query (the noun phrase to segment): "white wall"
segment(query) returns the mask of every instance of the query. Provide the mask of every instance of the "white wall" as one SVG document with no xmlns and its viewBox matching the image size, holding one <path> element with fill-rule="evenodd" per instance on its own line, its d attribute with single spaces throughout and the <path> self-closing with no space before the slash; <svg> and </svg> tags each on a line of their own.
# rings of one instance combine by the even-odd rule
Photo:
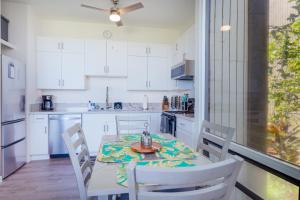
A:
<svg viewBox="0 0 300 200">
<path fill-rule="evenodd" d="M 103 39 L 102 33 L 106 30 L 111 31 L 113 35 L 112 38 L 118 40 L 124 40 L 138 42 L 147 42 L 171 44 L 179 37 L 180 31 L 163 29 L 140 27 L 125 27 L 119 28 L 115 26 L 93 23 L 89 23 L 69 21 L 60 21 L 45 19 L 37 20 L 35 24 L 36 28 L 36 35 L 39 36 L 62 37 L 81 38 L 85 39 L 94 38 Z M 180 95 L 184 92 L 167 92 L 133 91 L 127 91 L 127 83 L 126 78 L 111 78 L 89 77 L 87 79 L 87 90 L 81 91 L 71 91 L 47 90 L 37 91 L 30 100 L 31 103 L 36 103 L 39 99 L 40 95 L 45 94 L 51 94 L 56 97 L 55 101 L 59 103 L 85 103 L 91 100 L 97 102 L 105 102 L 105 87 L 109 85 L 110 91 L 110 101 L 112 102 L 116 101 L 131 102 L 142 102 L 144 94 L 149 95 L 149 102 L 161 102 L 164 95 Z M 36 87 L 35 79 L 33 76 L 34 72 L 32 71 L 31 75 L 32 77 L 30 87 Z"/>
</svg>

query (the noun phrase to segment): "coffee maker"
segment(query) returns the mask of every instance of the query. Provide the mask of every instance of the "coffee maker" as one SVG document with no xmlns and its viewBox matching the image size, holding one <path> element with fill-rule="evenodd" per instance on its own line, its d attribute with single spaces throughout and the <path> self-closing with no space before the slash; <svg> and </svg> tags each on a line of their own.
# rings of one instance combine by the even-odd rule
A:
<svg viewBox="0 0 300 200">
<path fill-rule="evenodd" d="M 54 109 L 53 100 L 52 102 L 53 96 L 51 95 L 42 95 L 42 99 L 41 110 L 48 111 L 54 110 Z"/>
</svg>

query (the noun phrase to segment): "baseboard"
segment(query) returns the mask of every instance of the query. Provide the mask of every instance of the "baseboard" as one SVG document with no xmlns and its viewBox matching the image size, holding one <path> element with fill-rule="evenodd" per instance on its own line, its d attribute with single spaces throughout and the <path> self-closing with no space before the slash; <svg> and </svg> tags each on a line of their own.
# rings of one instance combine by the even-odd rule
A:
<svg viewBox="0 0 300 200">
<path fill-rule="evenodd" d="M 49 159 L 49 155 L 31 155 L 30 158 L 31 161 L 38 160 L 45 160 Z"/>
</svg>

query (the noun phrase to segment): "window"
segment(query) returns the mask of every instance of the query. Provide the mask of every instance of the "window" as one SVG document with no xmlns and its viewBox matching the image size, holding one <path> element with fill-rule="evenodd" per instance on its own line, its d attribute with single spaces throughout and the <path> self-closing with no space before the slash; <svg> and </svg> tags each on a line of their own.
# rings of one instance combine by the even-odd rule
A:
<svg viewBox="0 0 300 200">
<path fill-rule="evenodd" d="M 206 119 L 214 123 L 235 128 L 234 142 L 257 152 L 263 153 L 285 162 L 289 165 L 299 169 L 300 163 L 300 16 L 300 0 L 210 0 L 209 5 L 209 61 L 208 72 L 209 76 L 208 83 L 209 88 L 207 97 L 208 107 Z M 289 190 L 289 196 L 298 198 L 298 188 Z"/>
</svg>

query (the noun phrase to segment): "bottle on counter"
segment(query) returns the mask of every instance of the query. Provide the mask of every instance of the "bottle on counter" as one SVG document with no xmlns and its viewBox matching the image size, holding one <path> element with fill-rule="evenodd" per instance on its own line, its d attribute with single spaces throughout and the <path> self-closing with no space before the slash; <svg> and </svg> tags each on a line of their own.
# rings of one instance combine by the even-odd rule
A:
<svg viewBox="0 0 300 200">
<path fill-rule="evenodd" d="M 163 97 L 162 108 L 163 111 L 168 111 L 169 109 L 169 103 L 168 98 L 169 97 L 165 96 Z"/>
<path fill-rule="evenodd" d="M 146 95 L 144 95 L 143 104 L 143 110 L 148 110 L 148 96 Z"/>
</svg>

